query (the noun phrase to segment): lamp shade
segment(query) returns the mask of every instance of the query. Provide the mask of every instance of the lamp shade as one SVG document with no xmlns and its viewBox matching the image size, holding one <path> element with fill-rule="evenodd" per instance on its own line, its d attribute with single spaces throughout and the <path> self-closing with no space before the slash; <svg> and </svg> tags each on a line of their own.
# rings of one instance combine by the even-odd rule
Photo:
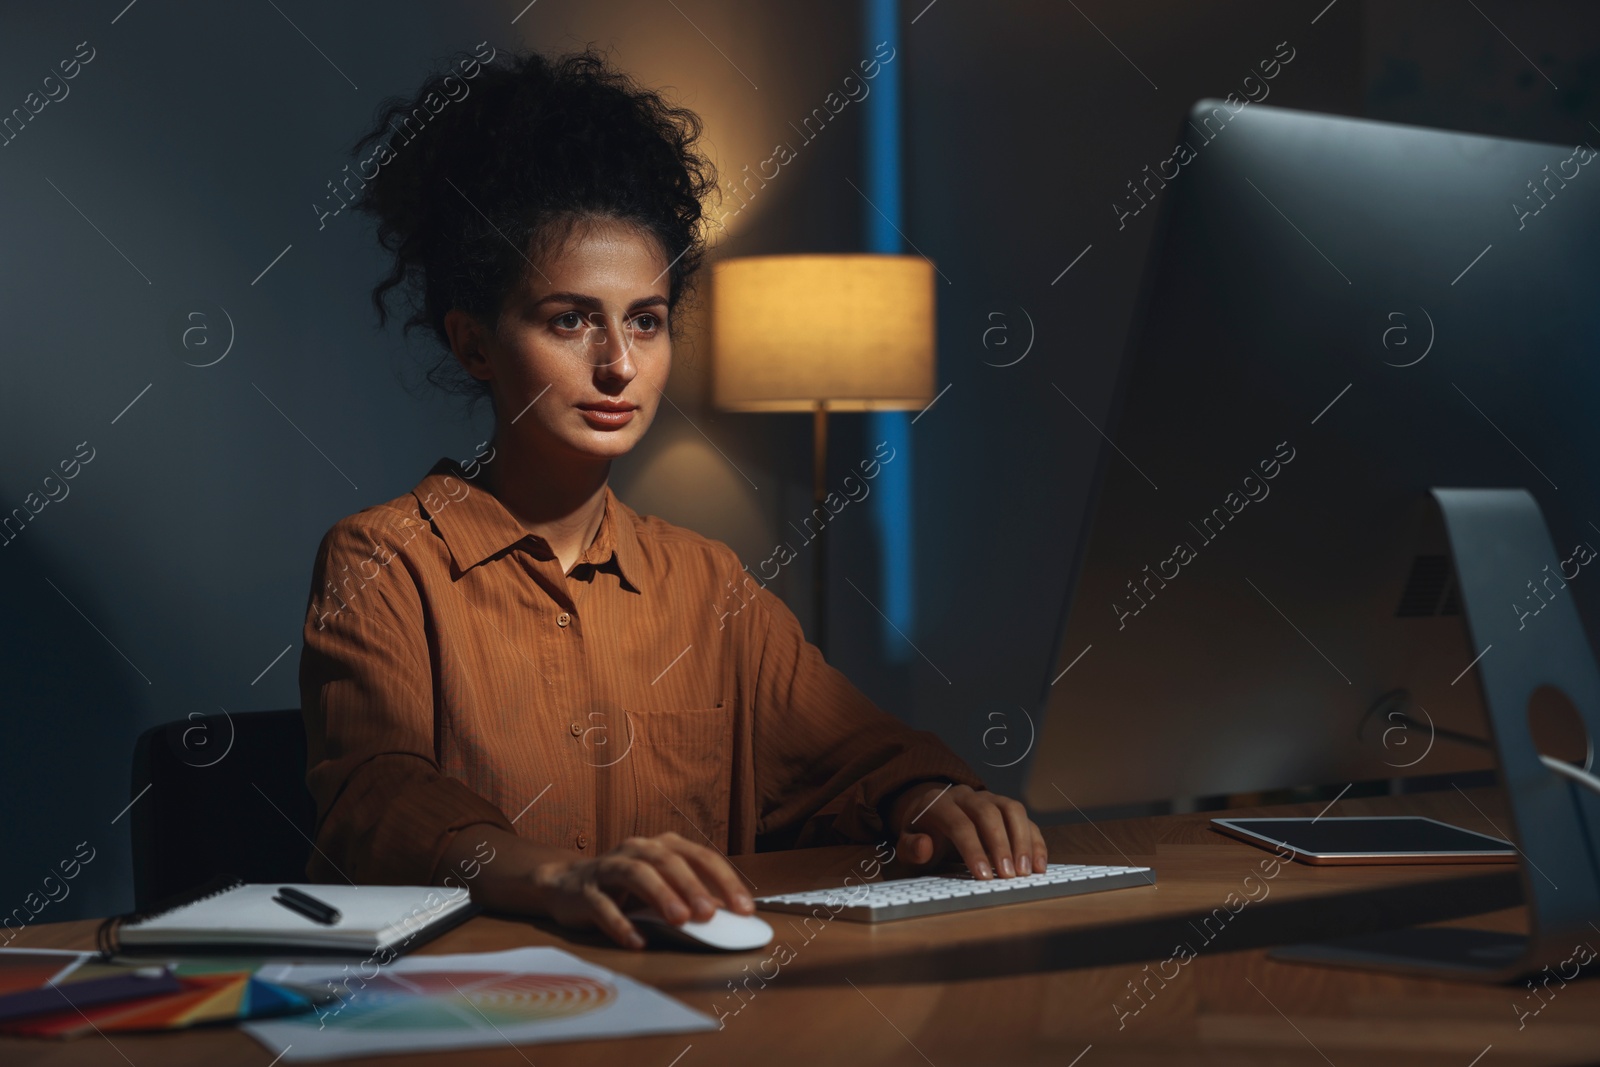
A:
<svg viewBox="0 0 1600 1067">
<path fill-rule="evenodd" d="M 933 264 L 922 257 L 872 254 L 808 254 L 739 257 L 712 265 L 713 401 L 719 409 L 739 411 L 805 411 L 821 405 L 830 410 L 855 411 L 923 408 L 933 399 L 935 378 L 935 289 Z"/>
</svg>

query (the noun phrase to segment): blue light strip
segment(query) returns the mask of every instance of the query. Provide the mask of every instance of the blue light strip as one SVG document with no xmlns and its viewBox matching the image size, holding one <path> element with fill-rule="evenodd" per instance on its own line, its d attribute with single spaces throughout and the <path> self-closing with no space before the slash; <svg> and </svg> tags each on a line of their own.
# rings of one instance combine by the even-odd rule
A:
<svg viewBox="0 0 1600 1067">
<path fill-rule="evenodd" d="M 863 105 L 865 193 L 870 202 L 862 204 L 866 252 L 901 254 L 902 250 L 900 233 L 902 210 L 900 93 L 903 58 L 899 35 L 898 0 L 864 0 L 864 56 L 873 56 L 885 41 L 892 49 L 893 61 L 883 64 Z M 883 467 L 878 486 L 870 499 L 881 564 L 879 605 L 883 613 L 882 646 L 889 661 L 904 662 L 911 659 L 915 601 L 912 478 L 912 454 L 909 415 L 903 412 L 873 412 L 867 417 L 871 448 L 884 440 L 894 449 L 892 462 Z"/>
</svg>

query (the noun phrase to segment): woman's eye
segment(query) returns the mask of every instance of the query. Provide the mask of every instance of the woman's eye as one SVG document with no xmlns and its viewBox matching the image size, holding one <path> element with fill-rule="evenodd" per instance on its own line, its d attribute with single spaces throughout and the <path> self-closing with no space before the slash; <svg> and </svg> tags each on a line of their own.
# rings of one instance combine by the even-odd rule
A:
<svg viewBox="0 0 1600 1067">
<path fill-rule="evenodd" d="M 569 329 L 577 329 L 583 325 L 583 318 L 581 314 L 575 311 L 570 311 L 553 318 L 552 323 L 560 328 Z"/>
<path fill-rule="evenodd" d="M 636 329 L 646 332 L 653 332 L 662 325 L 660 318 L 652 313 L 643 313 L 632 319 Z"/>
</svg>

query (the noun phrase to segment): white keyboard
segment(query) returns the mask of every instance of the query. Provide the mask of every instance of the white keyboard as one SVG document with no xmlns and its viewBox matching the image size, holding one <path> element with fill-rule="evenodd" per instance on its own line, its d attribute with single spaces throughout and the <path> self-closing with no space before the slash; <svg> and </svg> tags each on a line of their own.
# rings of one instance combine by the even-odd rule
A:
<svg viewBox="0 0 1600 1067">
<path fill-rule="evenodd" d="M 1154 884 L 1155 876 L 1149 867 L 1050 864 L 1043 873 L 980 881 L 966 874 L 954 876 L 926 876 L 755 898 L 758 907 L 771 911 L 808 914 L 823 905 L 835 917 L 868 922 L 879 922 Z"/>
</svg>

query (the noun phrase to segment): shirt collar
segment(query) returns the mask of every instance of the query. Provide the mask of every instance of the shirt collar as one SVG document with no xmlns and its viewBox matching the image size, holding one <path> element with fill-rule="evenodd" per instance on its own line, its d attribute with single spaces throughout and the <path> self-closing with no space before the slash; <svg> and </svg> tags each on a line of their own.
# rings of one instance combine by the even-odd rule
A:
<svg viewBox="0 0 1600 1067">
<path fill-rule="evenodd" d="M 464 572 L 525 540 L 544 547 L 543 539 L 525 529 L 498 498 L 468 477 L 455 459 L 441 458 L 412 492 L 422 518 L 432 520 L 460 572 Z M 638 593 L 645 569 L 635 524 L 636 516 L 606 485 L 603 490 L 604 512 L 593 543 L 579 556 L 579 563 L 590 563 L 600 569 L 613 562 L 625 585 Z"/>
</svg>

